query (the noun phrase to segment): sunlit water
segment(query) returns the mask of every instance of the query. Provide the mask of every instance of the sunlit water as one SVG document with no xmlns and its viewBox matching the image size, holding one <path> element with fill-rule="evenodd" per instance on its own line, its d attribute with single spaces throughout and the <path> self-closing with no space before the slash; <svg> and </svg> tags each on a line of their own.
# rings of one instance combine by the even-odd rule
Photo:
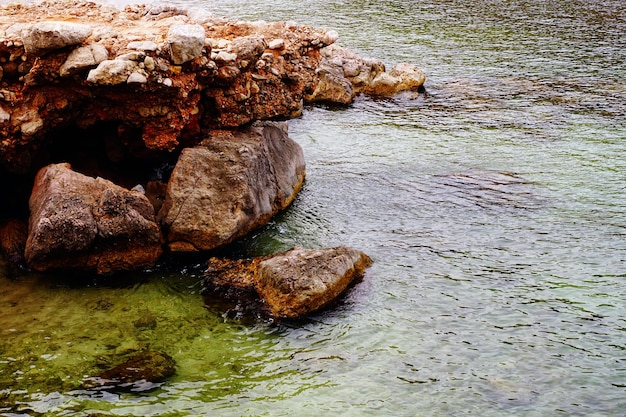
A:
<svg viewBox="0 0 626 417">
<path fill-rule="evenodd" d="M 420 65 L 427 73 L 427 96 L 376 100 L 361 97 L 349 108 L 309 107 L 301 118 L 290 122 L 290 135 L 305 149 L 308 181 L 294 204 L 265 228 L 232 247 L 241 256 L 266 254 L 298 244 L 313 248 L 346 244 L 365 251 L 376 261 L 365 277 L 337 307 L 301 322 L 276 324 L 232 318 L 223 306 L 202 304 L 200 276 L 203 262 L 96 285 L 71 285 L 58 278 L 22 276 L 15 280 L 0 278 L 0 416 L 85 416 L 95 412 L 125 416 L 364 416 L 552 416 L 617 416 L 626 414 L 626 54 L 626 8 L 621 1 L 512 0 L 436 1 L 186 1 L 175 4 L 203 7 L 222 15 L 251 20 L 290 20 L 339 31 L 341 45 L 392 64 L 403 61 Z M 141 348 L 165 351 L 177 361 L 177 374 L 157 391 L 141 394 L 107 394 L 79 390 L 81 380 L 101 364 Z"/>
</svg>

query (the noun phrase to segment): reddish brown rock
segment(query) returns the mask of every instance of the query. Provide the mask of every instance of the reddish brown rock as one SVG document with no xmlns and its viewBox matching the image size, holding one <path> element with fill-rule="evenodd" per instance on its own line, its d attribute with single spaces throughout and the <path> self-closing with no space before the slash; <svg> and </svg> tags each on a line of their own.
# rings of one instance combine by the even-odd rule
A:
<svg viewBox="0 0 626 417">
<path fill-rule="evenodd" d="M 235 294 L 245 294 L 254 290 L 264 302 L 274 317 L 296 318 L 319 310 L 332 303 L 356 280 L 362 277 L 366 268 L 372 263 L 371 259 L 365 253 L 346 247 L 341 247 L 313 250 L 297 247 L 290 250 L 265 257 L 261 257 L 250 260 L 230 260 L 211 258 L 208 265 L 206 283 L 207 288 L 217 288 L 222 291 L 231 288 L 236 290 Z"/>
<path fill-rule="evenodd" d="M 28 229 L 27 223 L 15 218 L 0 222 L 0 250 L 10 262 L 16 265 L 22 265 L 24 261 L 24 249 L 26 244 Z"/>
<path fill-rule="evenodd" d="M 159 213 L 159 218 L 165 232 L 170 250 L 177 252 L 205 251 L 224 246 L 254 229 L 265 224 L 279 211 L 287 207 L 292 201 L 301 187 L 305 174 L 304 158 L 300 146 L 288 137 L 285 124 L 270 123 L 263 125 L 256 125 L 240 132 L 220 131 L 215 133 L 200 145 L 193 148 L 184 149 L 169 180 L 165 201 Z"/>
<path fill-rule="evenodd" d="M 30 200 L 30 216 L 28 238 L 25 251 L 26 265 L 35 270 L 42 271 L 51 269 L 94 271 L 100 274 L 153 267 L 162 252 L 160 231 L 155 221 L 154 208 L 141 192 L 127 190 L 101 178 L 93 178 L 74 172 L 68 164 L 57 164 L 45 167 L 38 173 Z"/>
</svg>

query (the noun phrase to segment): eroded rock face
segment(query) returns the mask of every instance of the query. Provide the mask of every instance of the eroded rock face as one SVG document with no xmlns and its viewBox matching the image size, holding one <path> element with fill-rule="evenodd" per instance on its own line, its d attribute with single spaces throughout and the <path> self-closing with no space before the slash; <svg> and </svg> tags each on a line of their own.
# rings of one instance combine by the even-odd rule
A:
<svg viewBox="0 0 626 417">
<path fill-rule="evenodd" d="M 392 94 L 404 88 L 415 88 L 391 74 L 373 82 L 385 71 L 381 61 L 361 58 L 343 48 L 333 47 L 338 33 L 285 22 L 268 23 L 234 22 L 205 13 L 191 13 L 171 6 L 131 5 L 122 10 L 91 2 L 74 1 L 70 8 L 66 2 L 53 0 L 40 3 L 0 5 L 0 151 L 0 167 L 13 172 L 25 172 L 31 168 L 31 155 L 45 136 L 55 129 L 70 125 L 88 127 L 101 122 L 118 122 L 122 128 L 139 130 L 144 146 L 151 150 L 174 151 L 181 143 L 200 142 L 202 129 L 236 128 L 256 120 L 293 117 L 301 112 L 304 100 L 348 103 L 360 92 L 376 94 Z M 368 87 L 372 83 L 383 87 Z"/>
<path fill-rule="evenodd" d="M 56 164 L 45 167 L 38 173 L 30 200 L 30 216 L 28 237 L 25 250 L 26 263 L 30 268 L 40 271 L 51 269 L 90 271 L 105 274 L 118 271 L 148 268 L 154 265 L 162 253 L 160 230 L 155 221 L 154 208 L 141 192 L 127 190 L 101 178 L 93 178 L 74 172 L 68 164 Z"/>
<path fill-rule="evenodd" d="M 285 123 L 269 123 L 264 125 L 255 125 L 242 132 L 221 131 L 206 139 L 201 145 L 183 150 L 169 180 L 165 201 L 159 213 L 159 218 L 165 230 L 170 251 L 177 252 L 207 251 L 224 245 L 268 222 L 272 216 L 289 205 L 295 197 L 301 186 L 305 175 L 304 157 L 300 146 L 288 137 Z"/>
<path fill-rule="evenodd" d="M 333 302 L 356 280 L 363 276 L 364 270 L 373 262 L 367 255 L 353 248 L 341 247 L 312 250 L 297 247 L 290 250 L 265 257 L 261 257 L 250 260 L 231 260 L 211 258 L 208 265 L 206 283 L 208 288 L 233 289 L 239 294 L 255 291 L 264 302 L 274 317 L 285 318 L 296 318 L 319 310 Z"/>
</svg>

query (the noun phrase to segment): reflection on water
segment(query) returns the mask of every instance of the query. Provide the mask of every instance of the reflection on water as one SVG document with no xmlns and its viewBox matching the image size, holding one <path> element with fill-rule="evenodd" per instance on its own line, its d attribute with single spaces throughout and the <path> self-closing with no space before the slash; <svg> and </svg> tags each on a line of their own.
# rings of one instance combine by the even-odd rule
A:
<svg viewBox="0 0 626 417">
<path fill-rule="evenodd" d="M 177 4 L 205 7 L 220 14 L 250 19 L 292 20 L 338 30 L 341 43 L 364 55 L 382 58 L 390 65 L 405 60 L 422 66 L 428 75 L 426 96 L 376 100 L 362 97 L 346 109 L 308 108 L 302 118 L 290 122 L 290 135 L 304 147 L 308 178 L 294 205 L 267 226 L 231 247 L 240 256 L 260 255 L 298 245 L 316 247 L 346 244 L 364 251 L 376 260 L 364 279 L 336 308 L 301 322 L 273 324 L 229 319 L 219 305 L 202 306 L 199 279 L 202 263 L 173 272 L 159 271 L 134 277 L 125 284 L 70 286 L 54 278 L 24 276 L 14 281 L 0 278 L 0 415 L 50 415 L 85 416 L 97 411 L 114 415 L 159 416 L 321 415 L 520 415 L 621 415 L 626 407 L 626 321 L 622 315 L 626 304 L 626 204 L 623 196 L 626 185 L 626 120 L 624 2 L 616 0 L 584 2 L 533 0 L 421 1 L 317 1 L 299 2 L 179 0 Z M 177 374 L 159 390 L 142 395 L 93 393 L 79 390 L 83 377 L 129 352 L 145 348 L 165 351 L 177 361 Z"/>
</svg>

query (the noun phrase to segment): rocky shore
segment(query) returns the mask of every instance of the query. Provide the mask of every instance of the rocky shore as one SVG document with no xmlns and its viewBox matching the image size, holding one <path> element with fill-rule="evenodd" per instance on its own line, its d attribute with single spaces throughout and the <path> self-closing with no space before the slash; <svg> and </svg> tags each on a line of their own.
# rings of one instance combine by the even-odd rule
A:
<svg viewBox="0 0 626 417">
<path fill-rule="evenodd" d="M 425 76 L 415 65 L 399 64 L 387 72 L 382 61 L 362 58 L 336 44 L 337 32 L 285 22 L 246 22 L 229 20 L 203 11 L 187 11 L 172 6 L 132 5 L 122 10 L 91 2 L 46 1 L 39 3 L 0 5 L 0 188 L 4 200 L 0 208 L 0 248 L 12 263 L 37 271 L 68 270 L 104 273 L 152 268 L 165 252 L 207 252 L 225 245 L 263 225 L 292 202 L 305 179 L 305 160 L 300 146 L 288 137 L 287 120 L 301 114 L 304 103 L 325 102 L 350 104 L 358 94 L 392 95 L 402 91 L 422 91 Z M 368 262 L 355 261 L 359 266 L 358 276 Z"/>
</svg>

